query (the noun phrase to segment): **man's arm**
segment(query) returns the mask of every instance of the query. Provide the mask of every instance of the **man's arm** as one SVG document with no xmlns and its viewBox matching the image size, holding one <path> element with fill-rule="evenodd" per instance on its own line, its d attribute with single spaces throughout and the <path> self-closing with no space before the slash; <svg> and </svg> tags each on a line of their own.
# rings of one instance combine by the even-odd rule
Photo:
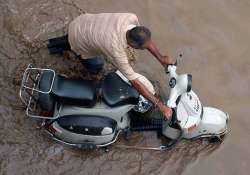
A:
<svg viewBox="0 0 250 175">
<path fill-rule="evenodd" d="M 154 54 L 155 59 L 156 57 L 158 61 L 164 66 L 171 64 L 174 64 L 174 60 L 170 57 L 168 56 L 163 56 L 159 51 L 156 46 L 152 41 L 153 40 L 149 40 L 145 45 L 145 47 L 153 56 Z"/>
<path fill-rule="evenodd" d="M 171 108 L 170 108 L 166 106 L 147 89 L 138 79 L 134 79 L 136 80 L 130 80 L 130 82 L 134 88 L 135 87 L 138 91 L 138 92 L 151 102 L 151 103 L 155 105 L 154 106 L 158 107 L 158 108 L 164 116 L 168 118 L 168 119 L 172 116 L 172 112 Z"/>
</svg>

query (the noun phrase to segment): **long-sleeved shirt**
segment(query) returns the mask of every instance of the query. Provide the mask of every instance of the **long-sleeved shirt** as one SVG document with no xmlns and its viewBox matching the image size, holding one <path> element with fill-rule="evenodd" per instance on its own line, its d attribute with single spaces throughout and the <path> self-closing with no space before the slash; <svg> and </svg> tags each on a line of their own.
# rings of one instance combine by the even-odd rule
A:
<svg viewBox="0 0 250 175">
<path fill-rule="evenodd" d="M 136 15 L 131 13 L 101 13 L 99 14 L 83 14 L 79 16 L 70 23 L 69 28 L 69 42 L 71 46 L 71 49 L 81 56 L 84 59 L 94 57 L 98 55 L 105 55 L 128 80 L 133 80 L 138 78 L 138 74 L 134 71 L 129 62 L 130 59 L 134 59 L 137 55 L 136 51 L 127 44 L 126 36 L 126 32 L 132 28 L 139 25 L 138 19 Z"/>
</svg>

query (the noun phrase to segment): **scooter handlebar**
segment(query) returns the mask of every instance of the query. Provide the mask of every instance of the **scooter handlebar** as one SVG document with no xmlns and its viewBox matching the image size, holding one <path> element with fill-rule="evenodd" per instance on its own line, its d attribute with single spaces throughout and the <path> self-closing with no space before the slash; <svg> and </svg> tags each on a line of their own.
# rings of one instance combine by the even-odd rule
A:
<svg viewBox="0 0 250 175">
<path fill-rule="evenodd" d="M 174 66 L 177 67 L 177 59 L 176 62 L 174 64 L 170 64 L 166 66 L 165 67 L 165 73 L 167 74 L 171 73 L 170 72 L 169 68 Z"/>
<path fill-rule="evenodd" d="M 172 77 L 176 78 L 178 75 L 176 72 L 177 66 L 175 65 L 169 65 L 165 67 L 165 70 L 168 75 L 169 73 L 171 78 Z"/>
</svg>

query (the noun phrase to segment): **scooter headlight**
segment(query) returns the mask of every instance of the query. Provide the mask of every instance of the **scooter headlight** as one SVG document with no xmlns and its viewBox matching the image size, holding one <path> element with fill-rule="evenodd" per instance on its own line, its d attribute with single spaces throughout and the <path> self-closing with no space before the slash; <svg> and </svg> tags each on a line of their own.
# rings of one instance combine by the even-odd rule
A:
<svg viewBox="0 0 250 175">
<path fill-rule="evenodd" d="M 153 104 L 149 102 L 146 98 L 141 95 L 139 97 L 139 101 L 137 105 L 136 106 L 135 105 L 133 109 L 137 112 L 144 113 L 148 111 L 150 108 L 151 110 L 152 105 Z"/>
</svg>

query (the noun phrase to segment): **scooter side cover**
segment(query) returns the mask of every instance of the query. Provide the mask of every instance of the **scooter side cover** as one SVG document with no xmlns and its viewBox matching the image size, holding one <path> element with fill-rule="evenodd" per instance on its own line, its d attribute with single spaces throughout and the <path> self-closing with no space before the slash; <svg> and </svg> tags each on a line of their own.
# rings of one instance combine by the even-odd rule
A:
<svg viewBox="0 0 250 175">
<path fill-rule="evenodd" d="M 98 116 L 71 115 L 69 116 L 63 116 L 53 123 L 53 127 L 57 132 L 54 133 L 56 137 L 62 140 L 66 141 L 70 143 L 74 143 L 81 144 L 85 143 L 102 144 L 110 142 L 114 138 L 116 129 L 117 129 L 117 122 L 111 118 Z"/>
</svg>

